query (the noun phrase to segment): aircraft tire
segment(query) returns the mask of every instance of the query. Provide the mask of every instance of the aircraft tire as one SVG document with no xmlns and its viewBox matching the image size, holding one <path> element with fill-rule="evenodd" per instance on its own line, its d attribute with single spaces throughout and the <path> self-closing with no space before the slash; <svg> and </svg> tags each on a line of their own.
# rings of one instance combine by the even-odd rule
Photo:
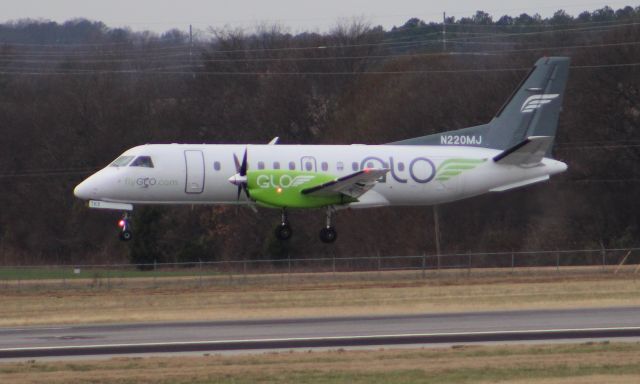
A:
<svg viewBox="0 0 640 384">
<path fill-rule="evenodd" d="M 133 235 L 131 231 L 129 230 L 124 230 L 122 231 L 121 231 L 119 236 L 121 241 L 129 241 L 132 239 Z"/>
<path fill-rule="evenodd" d="M 292 229 L 290 225 L 286 223 L 281 223 L 283 224 L 278 225 L 275 231 L 275 233 L 276 237 L 280 240 L 287 240 L 291 237 L 293 233 Z"/>
<path fill-rule="evenodd" d="M 327 228 L 322 228 L 320 232 L 320 238 L 322 242 L 327 243 L 332 243 L 336 241 L 337 237 L 337 231 L 332 227 L 325 227 Z"/>
</svg>

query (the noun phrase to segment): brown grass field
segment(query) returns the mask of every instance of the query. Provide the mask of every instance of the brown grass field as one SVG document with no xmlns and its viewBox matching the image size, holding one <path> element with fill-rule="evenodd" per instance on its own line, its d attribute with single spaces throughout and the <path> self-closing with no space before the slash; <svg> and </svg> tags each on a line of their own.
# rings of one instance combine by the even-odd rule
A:
<svg viewBox="0 0 640 384">
<path fill-rule="evenodd" d="M 174 321 L 198 321 L 232 319 L 395 314 L 531 309 L 624 306 L 640 305 L 640 283 L 633 267 L 616 274 L 597 267 L 577 268 L 533 268 L 514 270 L 431 271 L 423 278 L 420 272 L 408 271 L 358 273 L 284 274 L 162 278 L 134 278 L 105 281 L 78 281 L 62 284 L 58 281 L 27 281 L 0 286 L 0 326 L 14 326 L 89 323 Z"/>
<path fill-rule="evenodd" d="M 408 349 L 366 351 L 286 352 L 228 356 L 214 355 L 171 357 L 118 358 L 104 360 L 92 360 L 48 362 L 32 361 L 0 364 L 0 382 L 16 384 L 27 383 L 230 383 L 238 384 L 253 383 L 483 383 L 504 382 L 522 384 L 540 383 L 565 384 L 640 383 L 640 343 L 588 343 L 583 344 L 530 345 L 526 346 L 456 346 L 448 348 Z"/>
</svg>

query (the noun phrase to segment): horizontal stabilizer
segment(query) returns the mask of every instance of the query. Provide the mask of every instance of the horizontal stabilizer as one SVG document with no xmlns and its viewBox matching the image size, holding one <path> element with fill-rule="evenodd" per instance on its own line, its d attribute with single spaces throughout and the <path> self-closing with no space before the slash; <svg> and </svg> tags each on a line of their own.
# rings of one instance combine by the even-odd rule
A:
<svg viewBox="0 0 640 384">
<path fill-rule="evenodd" d="M 376 184 L 378 180 L 389 172 L 389 169 L 365 169 L 349 175 L 309 188 L 302 190 L 301 193 L 305 195 L 316 196 L 333 196 L 341 194 L 354 198 L 358 198 L 369 190 Z"/>
<path fill-rule="evenodd" d="M 546 175 L 539 177 L 518 182 L 497 187 L 490 190 L 492 192 L 500 192 L 529 185 L 549 180 L 549 175 Z"/>
<path fill-rule="evenodd" d="M 540 164 L 548 149 L 553 144 L 553 137 L 547 136 L 531 136 L 513 147 L 504 151 L 493 158 L 495 163 L 508 165 L 531 166 Z"/>
</svg>

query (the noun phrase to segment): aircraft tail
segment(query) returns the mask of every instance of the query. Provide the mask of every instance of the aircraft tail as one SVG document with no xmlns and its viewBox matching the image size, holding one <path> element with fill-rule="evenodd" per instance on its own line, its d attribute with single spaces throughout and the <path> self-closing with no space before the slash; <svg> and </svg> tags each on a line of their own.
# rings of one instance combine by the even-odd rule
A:
<svg viewBox="0 0 640 384">
<path fill-rule="evenodd" d="M 504 150 L 511 148 L 524 141 L 529 137 L 542 136 L 555 137 L 569 70 L 569 57 L 546 57 L 538 60 L 534 66 L 519 86 L 491 121 L 487 124 L 390 143 L 394 145 L 454 145 L 483 147 Z M 553 145 L 549 145 L 545 155 L 549 157 Z"/>
</svg>

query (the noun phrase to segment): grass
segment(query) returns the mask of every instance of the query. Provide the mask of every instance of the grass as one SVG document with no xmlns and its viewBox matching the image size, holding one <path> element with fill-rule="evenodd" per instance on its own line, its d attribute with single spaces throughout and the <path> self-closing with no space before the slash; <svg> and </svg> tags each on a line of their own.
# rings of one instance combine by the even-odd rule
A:
<svg viewBox="0 0 640 384">
<path fill-rule="evenodd" d="M 555 268 L 551 270 L 540 269 L 536 272 L 501 271 L 491 270 L 468 273 L 459 271 L 431 272 L 423 279 L 419 272 L 347 273 L 259 275 L 147 278 L 113 279 L 106 287 L 93 281 L 77 280 L 66 285 L 37 280 L 32 287 L 28 282 L 1 285 L 0 326 L 11 326 L 122 322 L 187 321 L 327 316 L 372 315 L 529 309 L 621 306 L 640 305 L 640 285 L 634 274 L 602 273 L 599 268 L 577 270 L 573 272 L 555 272 Z"/>
<path fill-rule="evenodd" d="M 110 360 L 42 362 L 35 361 L 0 364 L 0 382 L 15 383 L 273 383 L 427 383 L 477 383 L 504 382 L 524 384 L 533 383 L 636 383 L 640 381 L 640 343 L 588 343 L 530 346 L 457 346 L 446 348 L 363 351 L 289 352 L 230 356 L 212 355 L 179 357 L 114 358 Z"/>
</svg>

